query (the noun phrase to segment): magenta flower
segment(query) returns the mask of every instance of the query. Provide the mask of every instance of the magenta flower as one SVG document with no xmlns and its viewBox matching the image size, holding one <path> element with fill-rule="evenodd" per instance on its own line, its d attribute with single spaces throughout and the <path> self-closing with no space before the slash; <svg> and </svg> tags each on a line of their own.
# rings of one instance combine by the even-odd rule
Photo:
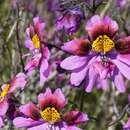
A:
<svg viewBox="0 0 130 130">
<path fill-rule="evenodd" d="M 129 116 L 127 123 L 123 126 L 123 130 L 129 130 L 130 128 L 130 118 Z"/>
<path fill-rule="evenodd" d="M 106 16 L 103 18 L 97 15 L 95 15 L 87 22 L 86 27 L 86 31 L 88 32 L 89 38 L 91 40 L 81 38 L 77 39 L 75 39 L 66 43 L 65 44 L 62 48 L 67 51 L 73 54 L 74 55 L 67 58 L 63 61 L 61 63 L 61 67 L 72 72 L 70 78 L 71 84 L 75 86 L 79 86 L 84 80 L 86 93 L 87 92 L 91 92 L 93 88 L 93 87 L 97 82 L 101 84 L 104 89 L 108 86 L 107 79 L 111 79 L 117 88 L 119 92 L 123 92 L 125 91 L 125 87 L 123 77 L 124 76 L 128 79 L 130 79 L 130 36 L 117 39 L 115 34 L 118 30 L 118 24 L 113 20 L 110 17 Z"/>
<path fill-rule="evenodd" d="M 79 28 L 81 21 L 84 17 L 84 13 L 81 9 L 77 8 L 75 9 L 69 10 L 64 12 L 62 16 L 58 17 L 56 21 L 56 29 L 59 30 L 64 30 L 65 32 L 70 34 L 76 32 Z"/>
<path fill-rule="evenodd" d="M 25 46 L 30 49 L 31 53 L 31 57 L 25 67 L 25 71 L 29 74 L 34 70 L 37 68 L 39 69 L 40 73 L 40 84 L 42 85 L 45 81 L 47 78 L 49 74 L 49 66 L 48 61 L 50 53 L 48 49 L 43 43 L 44 43 L 43 39 L 44 39 L 45 32 L 44 31 L 45 27 L 45 23 L 42 21 L 41 20 L 39 17 L 35 17 L 33 20 L 33 27 L 31 24 L 30 27 L 26 29 L 26 39 Z"/>
<path fill-rule="evenodd" d="M 39 94 L 38 99 L 39 105 L 37 106 L 30 102 L 26 104 L 21 106 L 19 109 L 21 113 L 21 116 L 17 117 L 13 120 L 13 122 L 17 129 L 18 128 L 26 128 L 29 130 L 51 130 L 49 129 L 56 130 L 82 130 L 75 126 L 75 125 L 88 121 L 88 116 L 85 114 L 81 112 L 74 110 L 76 111 L 71 111 L 63 115 L 62 112 L 62 111 L 65 106 L 67 102 L 61 90 L 57 88 L 53 94 L 49 88 L 47 88 L 45 93 L 43 93 Z"/>
<path fill-rule="evenodd" d="M 2 90 L 0 94 L 0 109 L 1 107 L 0 112 L 0 127 L 4 126 L 3 125 L 3 123 L 2 119 L 6 113 L 8 109 L 9 105 L 8 103 L 8 99 L 11 93 L 13 93 L 17 88 L 24 89 L 24 88 L 26 84 L 26 78 L 25 74 L 21 73 L 18 73 L 10 82 L 10 83 L 2 85 Z"/>
<path fill-rule="evenodd" d="M 127 2 L 127 0 L 116 0 L 116 5 L 117 7 L 121 7 L 122 8 L 126 6 Z"/>
</svg>

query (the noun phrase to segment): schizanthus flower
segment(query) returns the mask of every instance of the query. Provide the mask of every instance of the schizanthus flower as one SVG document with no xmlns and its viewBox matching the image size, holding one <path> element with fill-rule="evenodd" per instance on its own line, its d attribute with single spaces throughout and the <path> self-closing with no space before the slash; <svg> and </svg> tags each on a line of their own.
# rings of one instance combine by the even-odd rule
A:
<svg viewBox="0 0 130 130">
<path fill-rule="evenodd" d="M 47 46 L 46 47 L 44 43 L 43 39 L 44 41 L 45 29 L 45 24 L 39 17 L 35 17 L 33 20 L 33 25 L 30 25 L 30 27 L 26 29 L 26 37 L 25 46 L 30 49 L 31 55 L 32 56 L 29 60 L 25 67 L 25 71 L 29 74 L 34 70 L 37 68 L 39 69 L 40 73 L 40 84 L 42 85 L 45 81 L 47 78 L 49 74 L 49 66 L 48 61 L 50 53 Z"/>
<path fill-rule="evenodd" d="M 57 88 L 53 94 L 49 88 L 47 88 L 45 93 L 41 93 L 38 97 L 38 101 L 39 105 L 37 106 L 35 105 L 31 102 L 21 106 L 20 108 L 21 116 L 15 118 L 13 122 L 16 127 L 19 128 L 26 128 L 29 130 L 68 130 L 81 130 L 75 125 L 88 121 L 88 116 L 85 114 L 76 110 L 65 113 L 67 114 L 62 114 L 62 111 L 65 106 L 67 102 L 61 90 Z"/>
<path fill-rule="evenodd" d="M 67 58 L 63 61 L 61 63 L 61 67 L 72 72 L 71 75 L 70 82 L 71 80 L 72 85 L 79 86 L 84 80 L 85 82 L 85 86 L 86 92 L 91 92 L 93 88 L 93 87 L 96 83 L 100 83 L 104 89 L 105 88 L 109 85 L 108 84 L 107 79 L 111 79 L 119 91 L 119 92 L 123 92 L 125 91 L 125 87 L 123 77 L 124 76 L 128 79 L 130 79 L 130 36 L 117 39 L 115 34 L 118 30 L 118 24 L 113 20 L 110 17 L 106 16 L 103 18 L 97 15 L 95 15 L 87 22 L 86 27 L 86 31 L 88 32 L 89 38 L 89 39 L 80 38 L 76 38 L 73 40 L 66 43 L 65 44 L 62 48 L 67 51 L 73 54 L 74 55 Z"/>
<path fill-rule="evenodd" d="M 0 127 L 4 126 L 3 125 L 3 121 L 2 119 L 5 115 L 8 109 L 9 105 L 8 99 L 9 99 L 11 93 L 12 93 L 18 88 L 23 89 L 25 87 L 26 83 L 26 78 L 25 74 L 21 73 L 19 73 L 8 83 L 1 86 L 2 90 L 0 94 Z"/>
<path fill-rule="evenodd" d="M 71 9 L 64 12 L 63 15 L 58 17 L 56 21 L 56 29 L 59 30 L 64 30 L 65 32 L 70 34 L 76 32 L 79 28 L 81 21 L 84 17 L 84 12 L 79 8 L 74 8 L 76 9 Z"/>
</svg>

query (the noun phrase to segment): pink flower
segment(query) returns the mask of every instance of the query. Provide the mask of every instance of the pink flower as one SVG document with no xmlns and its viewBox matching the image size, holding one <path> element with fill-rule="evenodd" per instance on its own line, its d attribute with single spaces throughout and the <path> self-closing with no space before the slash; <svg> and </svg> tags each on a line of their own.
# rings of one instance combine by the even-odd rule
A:
<svg viewBox="0 0 130 130">
<path fill-rule="evenodd" d="M 62 92 L 59 88 L 54 91 L 54 93 L 53 94 L 49 88 L 47 88 L 45 93 L 42 93 L 38 95 L 38 101 L 39 105 L 37 106 L 31 102 L 27 103 L 28 104 L 22 105 L 19 109 L 20 111 L 23 116 L 16 117 L 13 121 L 13 122 L 17 129 L 18 128 L 26 128 L 29 130 L 37 130 L 35 129 L 42 130 L 50 130 L 48 129 L 57 130 L 81 130 L 75 125 L 88 121 L 88 116 L 85 114 L 81 112 L 74 110 L 76 111 L 72 111 L 65 113 L 67 114 L 63 114 L 62 111 L 67 103 L 67 102 Z"/>
<path fill-rule="evenodd" d="M 130 128 L 130 118 L 129 116 L 127 123 L 123 126 L 123 130 L 129 130 Z"/>
<path fill-rule="evenodd" d="M 119 92 L 124 92 L 125 90 L 124 77 L 125 77 L 130 80 L 130 36 L 117 39 L 115 39 L 115 35 L 118 30 L 118 26 L 116 22 L 109 17 L 105 15 L 104 19 L 97 15 L 95 15 L 89 20 L 88 21 L 86 25 L 86 30 L 88 33 L 89 39 L 77 38 L 73 39 L 73 40 L 66 43 L 63 45 L 62 49 L 69 52 L 73 54 L 74 55 L 67 58 L 61 62 L 61 66 L 62 68 L 72 72 L 70 78 L 71 84 L 75 86 L 79 86 L 82 82 L 85 83 L 85 88 L 86 92 L 91 92 L 93 88 L 97 83 L 101 85 L 103 89 L 105 89 L 109 86 L 108 81 L 108 79 L 111 79 L 117 88 Z"/>
<path fill-rule="evenodd" d="M 8 99 L 11 93 L 12 93 L 18 88 L 23 89 L 25 87 L 26 83 L 26 77 L 23 73 L 19 73 L 10 81 L 11 82 L 3 85 L 1 86 L 2 90 L 0 94 L 0 109 L 1 107 L 0 112 L 0 126 L 3 126 L 2 118 L 6 113 L 8 109 L 9 105 L 8 103 Z"/>
<path fill-rule="evenodd" d="M 31 56 L 31 57 L 25 67 L 25 72 L 26 70 L 27 74 L 31 74 L 31 72 L 37 68 L 38 70 L 39 68 L 40 76 L 40 84 L 42 85 L 46 80 L 49 74 L 49 66 L 48 61 L 50 53 L 47 47 L 42 43 L 44 43 L 43 39 L 44 40 L 45 33 L 44 29 L 45 31 L 45 24 L 39 17 L 35 17 L 33 20 L 33 27 L 31 24 L 30 27 L 26 29 L 26 38 L 25 45 L 29 50 L 30 48 Z"/>
<path fill-rule="evenodd" d="M 56 28 L 59 32 L 59 30 L 63 30 L 67 33 L 71 34 L 75 32 L 79 29 L 81 22 L 82 19 L 84 19 L 84 14 L 83 10 L 82 10 L 79 8 L 74 8 L 76 9 L 71 9 L 64 12 L 63 15 L 58 17 L 56 21 Z"/>
</svg>

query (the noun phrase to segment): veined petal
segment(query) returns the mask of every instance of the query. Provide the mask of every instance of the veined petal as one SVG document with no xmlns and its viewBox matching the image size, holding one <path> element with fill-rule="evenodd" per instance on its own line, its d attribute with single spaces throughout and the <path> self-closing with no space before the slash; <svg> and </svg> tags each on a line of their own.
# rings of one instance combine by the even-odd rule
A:
<svg viewBox="0 0 130 130">
<path fill-rule="evenodd" d="M 38 112 L 40 112 L 38 108 L 31 102 L 28 103 L 24 105 L 23 105 L 19 108 L 22 113 L 27 116 L 33 119 L 33 120 L 37 120 L 40 119 L 40 113 Z"/>
<path fill-rule="evenodd" d="M 117 59 L 121 60 L 120 61 L 125 63 L 130 66 L 130 54 L 118 54 L 117 57 Z"/>
<path fill-rule="evenodd" d="M 94 86 L 97 79 L 98 74 L 96 73 L 94 67 L 92 65 L 89 69 L 88 77 L 89 79 L 88 78 L 88 83 L 87 83 L 85 91 L 89 93 L 90 92 L 91 92 Z"/>
<path fill-rule="evenodd" d="M 54 93 L 53 95 L 56 97 L 57 97 L 57 102 L 58 100 L 57 104 L 58 103 L 61 109 L 65 107 L 63 106 L 65 106 L 67 102 L 63 93 L 62 93 L 61 89 L 57 88 Z"/>
<path fill-rule="evenodd" d="M 29 128 L 27 129 L 30 130 L 50 130 L 50 128 L 48 124 L 49 123 L 45 123 L 43 124 Z"/>
<path fill-rule="evenodd" d="M 58 109 L 63 109 L 67 102 L 62 92 L 59 88 L 54 91 L 56 92 L 52 93 L 50 88 L 47 88 L 45 93 L 42 93 L 38 95 L 38 101 L 40 105 L 40 108 L 43 109 L 47 106 L 50 105 L 51 105 L 57 108 Z"/>
<path fill-rule="evenodd" d="M 72 72 L 71 75 L 70 80 L 72 85 L 79 86 L 81 83 L 85 78 L 87 73 L 88 67 L 87 66 L 78 71 Z"/>
<path fill-rule="evenodd" d="M 86 30 L 91 38 L 94 40 L 100 35 L 105 34 L 109 36 L 111 39 L 117 31 L 118 29 L 118 23 L 117 25 L 116 21 L 112 20 L 110 17 L 106 16 L 103 18 L 102 18 L 98 15 L 93 16 L 90 20 L 89 19 L 86 25 Z"/>
<path fill-rule="evenodd" d="M 44 21 L 39 17 L 38 16 L 33 18 L 34 27 L 36 32 L 39 36 L 40 40 L 43 40 L 43 37 L 45 33 L 45 29 L 46 25 Z"/>
<path fill-rule="evenodd" d="M 124 63 L 120 61 L 117 59 L 113 59 L 112 61 L 118 68 L 123 75 L 128 79 L 130 79 L 130 67 Z"/>
<path fill-rule="evenodd" d="M 60 64 L 63 69 L 69 70 L 73 70 L 77 69 L 81 67 L 87 62 L 87 58 L 85 57 L 75 56 L 71 56 L 67 58 L 60 63 L 62 64 Z"/>
<path fill-rule="evenodd" d="M 75 39 L 66 43 L 65 42 L 63 47 L 62 45 L 62 49 L 69 52 L 70 53 L 74 54 L 75 55 L 84 56 L 88 53 L 91 48 L 90 42 L 86 39 L 81 38 L 79 39 Z"/>
<path fill-rule="evenodd" d="M 78 111 L 72 111 L 65 113 L 65 115 L 63 117 L 63 118 L 66 122 L 68 125 L 75 125 L 87 122 L 89 120 L 88 115 Z"/>
<path fill-rule="evenodd" d="M 47 59 L 43 59 L 40 67 L 40 85 L 43 85 L 44 83 L 47 79 L 47 78 L 49 75 L 50 70 L 49 65 Z"/>
<path fill-rule="evenodd" d="M 115 85 L 118 91 L 122 93 L 125 92 L 126 88 L 125 87 L 124 80 L 122 75 L 116 67 L 114 70 L 113 77 L 114 78 L 112 78 Z"/>
<path fill-rule="evenodd" d="M 14 124 L 16 128 L 26 128 L 38 125 L 42 124 L 44 122 L 32 120 L 31 118 L 17 117 L 13 120 L 13 124 Z"/>
</svg>

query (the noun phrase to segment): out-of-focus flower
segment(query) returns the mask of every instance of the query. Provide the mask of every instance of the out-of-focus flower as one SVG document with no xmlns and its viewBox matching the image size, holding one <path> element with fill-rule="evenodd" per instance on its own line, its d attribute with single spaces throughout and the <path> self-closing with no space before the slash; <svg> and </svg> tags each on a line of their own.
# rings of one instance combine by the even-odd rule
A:
<svg viewBox="0 0 130 130">
<path fill-rule="evenodd" d="M 116 0 L 116 6 L 118 7 L 122 7 L 120 8 L 125 7 L 126 3 L 127 5 L 127 0 Z"/>
<path fill-rule="evenodd" d="M 60 89 L 56 89 L 53 94 L 49 88 L 47 88 L 45 93 L 41 93 L 38 97 L 38 101 L 39 103 L 38 107 L 31 102 L 27 103 L 28 104 L 22 105 L 19 109 L 22 115 L 24 116 L 16 117 L 13 121 L 14 125 L 18 128 L 26 128 L 29 130 L 37 130 L 35 129 L 42 130 L 51 130 L 49 129 L 56 130 L 81 130 L 75 125 L 88 121 L 88 116 L 85 114 L 81 112 L 74 110 L 76 111 L 72 111 L 65 113 L 63 116 L 62 111 L 65 106 L 67 102 L 61 90 Z"/>
<path fill-rule="evenodd" d="M 79 8 L 73 8 L 75 9 L 71 9 L 64 12 L 66 13 L 63 13 L 63 15 L 58 17 L 56 21 L 56 29 L 59 30 L 64 30 L 65 32 L 70 34 L 76 32 L 79 28 L 81 21 L 84 17 L 84 12 Z"/>
<path fill-rule="evenodd" d="M 61 48 L 73 54 L 75 56 L 71 56 L 65 59 L 65 60 L 61 62 L 61 67 L 72 72 L 70 80 L 72 84 L 72 85 L 79 86 L 83 81 L 87 81 L 85 86 L 86 92 L 91 92 L 94 85 L 98 82 L 100 82 L 100 84 L 108 85 L 107 82 L 108 79 L 111 79 L 117 88 L 119 92 L 123 92 L 125 91 L 125 87 L 123 77 L 124 76 L 128 79 L 130 79 L 130 36 L 117 39 L 116 40 L 115 35 L 118 30 L 118 24 L 113 20 L 110 17 L 106 16 L 103 18 L 97 15 L 95 15 L 87 22 L 86 27 L 86 31 L 88 32 L 89 38 L 91 40 L 81 38 L 77 39 L 75 39 L 64 44 L 65 45 Z"/>
<path fill-rule="evenodd" d="M 123 126 L 123 130 L 129 130 L 130 128 L 130 118 L 129 116 L 127 123 Z"/>
<path fill-rule="evenodd" d="M 9 105 L 8 101 L 10 94 L 14 92 L 17 88 L 23 89 L 25 87 L 26 83 L 26 78 L 25 74 L 21 73 L 19 73 L 10 81 L 11 82 L 7 84 L 3 84 L 1 88 L 2 88 L 2 90 L 0 94 L 0 126 L 2 126 L 3 122 L 2 123 L 2 118 L 6 113 L 8 109 Z"/>
<path fill-rule="evenodd" d="M 16 10 L 17 8 L 17 6 L 22 6 L 23 7 L 25 11 L 32 12 L 34 14 L 38 13 L 37 12 L 37 9 L 36 0 L 11 0 L 11 5 L 13 10 Z"/>
<path fill-rule="evenodd" d="M 34 70 L 37 68 L 39 69 L 40 73 L 40 84 L 42 85 L 45 81 L 47 78 L 49 74 L 49 66 L 48 61 L 50 53 L 48 49 L 48 47 L 46 47 L 43 40 L 44 40 L 45 33 L 44 28 L 45 30 L 45 24 L 39 17 L 35 17 L 33 20 L 33 27 L 31 24 L 30 27 L 26 29 L 26 37 L 25 46 L 29 49 L 30 49 L 31 54 L 32 56 L 28 62 L 25 67 L 25 71 L 29 74 Z"/>
<path fill-rule="evenodd" d="M 48 10 L 54 12 L 52 11 L 56 11 L 59 10 L 60 6 L 59 8 L 59 0 L 48 0 L 47 6 L 48 4 Z"/>
</svg>

